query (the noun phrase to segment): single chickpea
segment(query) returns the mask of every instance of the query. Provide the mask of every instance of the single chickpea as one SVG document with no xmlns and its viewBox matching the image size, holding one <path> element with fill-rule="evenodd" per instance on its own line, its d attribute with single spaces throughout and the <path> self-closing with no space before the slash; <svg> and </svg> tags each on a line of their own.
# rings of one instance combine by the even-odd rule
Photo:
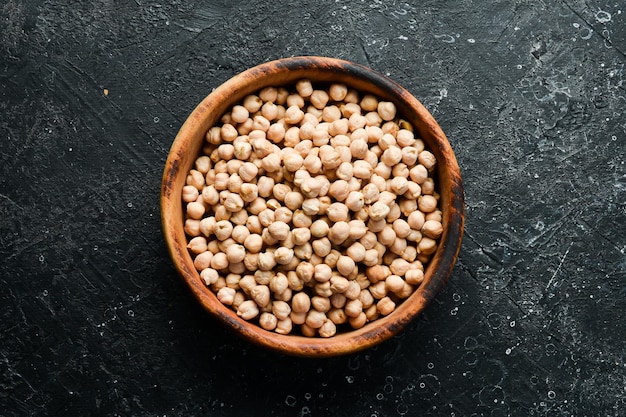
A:
<svg viewBox="0 0 626 417">
<path fill-rule="evenodd" d="M 350 142 L 350 137 L 346 136 L 349 131 L 349 123 L 348 119 L 344 118 L 340 118 L 331 122 L 328 128 L 328 132 L 331 136 L 330 143 L 333 146 L 340 146 L 340 144 L 344 144 L 346 147 Z"/>
<path fill-rule="evenodd" d="M 306 325 L 314 329 L 319 329 L 324 323 L 327 319 L 325 312 L 318 311 L 312 308 L 307 314 L 305 322 Z"/>
<path fill-rule="evenodd" d="M 308 283 L 313 279 L 315 271 L 314 265 L 308 262 L 300 262 L 297 266 L 295 270 L 296 274 L 300 280 L 304 283 Z"/>
<path fill-rule="evenodd" d="M 310 310 L 311 304 L 311 300 L 309 296 L 304 292 L 299 292 L 294 295 L 291 301 L 291 308 L 294 313 L 306 313 Z"/>
<path fill-rule="evenodd" d="M 300 227 L 305 227 L 309 228 L 311 226 L 312 222 L 312 218 L 304 213 L 300 210 L 295 210 L 292 217 L 292 222 L 293 226 L 297 228 Z"/>
<path fill-rule="evenodd" d="M 437 248 L 437 244 L 436 240 L 427 237 L 423 237 L 418 244 L 418 245 L 417 249 L 419 254 L 427 255 L 431 255 L 435 252 Z"/>
<path fill-rule="evenodd" d="M 275 329 L 277 327 L 278 321 L 277 317 L 271 313 L 267 312 L 262 312 L 259 318 L 259 326 L 266 330 L 271 331 Z"/>
<path fill-rule="evenodd" d="M 356 267 L 355 261 L 350 257 L 348 256 L 340 256 L 336 266 L 339 273 L 343 275 L 344 276 L 348 276 L 353 273 Z"/>
<path fill-rule="evenodd" d="M 323 90 L 317 90 L 313 91 L 310 97 L 310 101 L 313 106 L 318 109 L 324 109 L 327 104 L 329 100 L 329 96 L 327 92 Z"/>
<path fill-rule="evenodd" d="M 182 194 L 182 200 L 187 203 L 196 201 L 197 200 L 199 196 L 199 192 L 197 188 L 195 186 L 191 185 L 187 185 L 183 187 Z"/>
<path fill-rule="evenodd" d="M 382 119 L 386 121 L 392 121 L 396 116 L 396 105 L 392 102 L 380 101 L 377 106 L 377 110 Z"/>
<path fill-rule="evenodd" d="M 322 120 L 326 122 L 332 122 L 341 118 L 341 113 L 340 108 L 334 105 L 329 105 L 331 106 L 327 106 L 322 109 Z"/>
<path fill-rule="evenodd" d="M 220 136 L 223 141 L 228 142 L 232 142 L 236 139 L 238 135 L 238 131 L 236 129 L 232 124 L 228 123 L 226 123 L 221 127 L 220 132 Z"/>
<path fill-rule="evenodd" d="M 320 219 L 313 222 L 310 228 L 310 232 L 312 236 L 319 238 L 327 236 L 328 232 L 329 232 L 330 228 L 327 222 L 323 220 Z"/>
<path fill-rule="evenodd" d="M 245 122 L 248 118 L 249 116 L 249 112 L 244 106 L 240 105 L 234 105 L 231 111 L 231 117 L 233 122 L 237 123 L 241 123 Z"/>
<path fill-rule="evenodd" d="M 204 214 L 206 210 L 204 204 L 196 201 L 194 201 L 187 204 L 187 214 L 190 218 L 198 220 L 201 219 Z"/>
<path fill-rule="evenodd" d="M 345 221 L 349 220 L 349 212 L 348 208 L 345 204 L 336 202 L 331 204 L 328 209 L 326 213 L 329 219 L 334 222 Z"/>
<path fill-rule="evenodd" d="M 288 289 L 289 283 L 287 278 L 284 274 L 279 272 L 270 279 L 269 286 L 270 290 L 275 294 L 280 294 L 284 292 L 284 291 Z"/>
<path fill-rule="evenodd" d="M 225 305 L 232 305 L 235 297 L 236 291 L 235 289 L 227 287 L 222 287 L 217 293 L 217 297 L 220 302 Z"/>
<path fill-rule="evenodd" d="M 420 165 L 416 165 L 410 169 L 409 174 L 410 177 L 412 181 L 416 182 L 418 184 L 423 184 L 424 182 L 428 177 L 428 171 L 424 165 L 418 164 Z"/>
<path fill-rule="evenodd" d="M 334 83 L 330 85 L 329 90 L 329 94 L 330 98 L 334 101 L 343 101 L 348 93 L 348 88 L 345 84 L 341 83 Z"/>
<path fill-rule="evenodd" d="M 430 195 L 422 195 L 418 200 L 418 209 L 424 213 L 429 213 L 437 209 L 437 204 L 438 204 L 437 200 L 434 196 Z"/>
<path fill-rule="evenodd" d="M 389 214 L 390 210 L 389 204 L 383 201 L 380 201 L 380 197 L 379 200 L 370 206 L 368 213 L 371 220 L 381 220 L 385 218 Z"/>
<path fill-rule="evenodd" d="M 219 253 L 215 253 L 211 260 L 211 268 L 215 269 L 216 270 L 222 270 L 228 267 L 229 263 L 228 259 L 226 254 L 222 252 L 217 252 Z"/>
<path fill-rule="evenodd" d="M 237 315 L 241 317 L 245 320 L 250 320 L 258 316 L 259 310 L 257 304 L 252 300 L 246 300 L 240 304 L 237 310 Z"/>
<path fill-rule="evenodd" d="M 316 281 L 321 282 L 325 282 L 329 281 L 332 275 L 332 270 L 330 266 L 326 264 L 319 264 L 315 266 L 315 270 L 314 277 Z"/>
<path fill-rule="evenodd" d="M 346 298 L 350 300 L 353 300 L 358 298 L 359 294 L 360 294 L 361 288 L 358 282 L 354 281 L 349 281 L 348 287 L 343 293 Z"/>
<path fill-rule="evenodd" d="M 185 233 L 189 236 L 193 237 L 198 236 L 201 232 L 201 227 L 200 229 L 201 222 L 200 220 L 192 219 L 187 219 L 185 220 L 184 229 Z"/>
<path fill-rule="evenodd" d="M 423 195 L 433 195 L 435 191 L 435 186 L 433 178 L 427 178 L 421 185 L 421 190 Z"/>
<path fill-rule="evenodd" d="M 317 295 L 311 298 L 311 304 L 313 308 L 314 309 L 325 313 L 329 311 L 331 307 L 330 299 L 326 297 L 322 297 Z"/>
<path fill-rule="evenodd" d="M 368 288 L 370 292 L 374 298 L 379 300 L 383 298 L 387 295 L 387 291 L 386 284 L 385 280 L 382 280 L 375 283 L 374 283 Z"/>
<path fill-rule="evenodd" d="M 353 212 L 357 212 L 363 208 L 365 204 L 365 199 L 363 193 L 359 191 L 351 191 L 347 196 L 345 200 L 345 204 L 348 209 Z"/>
<path fill-rule="evenodd" d="M 319 336 L 325 338 L 329 338 L 333 336 L 337 333 L 336 325 L 335 324 L 332 320 L 328 319 L 327 319 L 318 330 L 318 332 Z"/>
<path fill-rule="evenodd" d="M 347 322 L 347 317 L 343 309 L 344 308 L 339 307 L 338 308 L 334 308 L 330 310 L 327 314 L 328 319 L 337 325 L 339 325 L 343 324 Z"/>
<path fill-rule="evenodd" d="M 348 223 L 344 221 L 338 221 L 331 226 L 327 236 L 331 243 L 335 245 L 340 245 L 344 243 L 348 239 L 350 235 L 350 227 Z"/>
<path fill-rule="evenodd" d="M 368 150 L 368 146 L 366 141 L 362 139 L 355 139 L 350 143 L 349 147 L 352 157 L 356 160 L 364 158 Z"/>
<path fill-rule="evenodd" d="M 367 317 L 365 313 L 361 312 L 360 314 L 355 317 L 350 317 L 348 321 L 350 325 L 353 329 L 358 329 L 363 327 L 367 322 Z"/>
<path fill-rule="evenodd" d="M 339 179 L 331 183 L 328 194 L 337 201 L 342 202 L 346 199 L 350 191 L 349 185 L 347 181 Z"/>
<path fill-rule="evenodd" d="M 378 301 L 376 305 L 378 310 L 380 314 L 384 316 L 388 315 L 395 310 L 396 304 L 387 296 L 385 296 Z"/>
<path fill-rule="evenodd" d="M 243 246 L 239 244 L 232 244 L 234 245 L 230 245 L 226 251 L 226 254 L 229 262 L 232 263 L 242 262 L 245 256 L 246 252 L 244 246 Z"/>
<path fill-rule="evenodd" d="M 210 267 L 211 262 L 213 255 L 213 253 L 207 250 L 207 251 L 200 253 L 195 257 L 193 262 L 196 269 L 196 270 L 201 271 L 205 269 Z"/>
<path fill-rule="evenodd" d="M 435 155 L 430 152 L 425 150 L 420 152 L 419 151 L 418 159 L 419 163 L 425 167 L 429 172 L 432 172 L 436 164 L 436 160 Z"/>
<path fill-rule="evenodd" d="M 259 93 L 259 97 L 262 101 L 267 102 L 276 102 L 276 101 L 278 97 L 278 89 L 275 87 L 270 87 L 264 87 Z"/>
<path fill-rule="evenodd" d="M 424 278 L 424 274 L 422 270 L 416 269 L 410 269 L 410 270 L 406 272 L 405 277 L 406 282 L 409 284 L 417 286 L 421 284 L 422 283 Z"/>
<path fill-rule="evenodd" d="M 278 143 L 284 140 L 285 144 L 293 145 L 299 141 L 299 129 L 296 127 L 291 127 L 287 130 L 282 123 L 274 123 L 269 126 L 267 133 L 267 138 L 273 142 Z"/>
<path fill-rule="evenodd" d="M 364 111 L 369 112 L 376 111 L 378 107 L 378 100 L 376 96 L 370 94 L 365 94 L 361 100 L 360 105 L 360 106 Z"/>
<path fill-rule="evenodd" d="M 251 299 L 255 301 L 256 304 L 260 307 L 264 307 L 270 304 L 271 299 L 270 288 L 266 285 L 257 284 L 252 287 L 249 291 Z"/>
<path fill-rule="evenodd" d="M 422 235 L 432 239 L 437 239 L 443 234 L 443 229 L 442 225 L 440 221 L 432 220 L 427 220 L 423 225 L 421 229 Z"/>
<path fill-rule="evenodd" d="M 392 146 L 383 152 L 381 156 L 381 161 L 385 163 L 387 166 L 392 167 L 397 164 L 402 160 L 402 151 L 396 146 Z"/>
<path fill-rule="evenodd" d="M 293 323 L 292 322 L 291 318 L 286 318 L 278 321 L 275 329 L 274 330 L 276 333 L 285 335 L 289 334 L 292 330 Z"/>
<path fill-rule="evenodd" d="M 283 320 L 288 318 L 291 312 L 291 308 L 290 306 L 287 302 L 283 301 L 274 301 L 272 304 L 272 312 L 277 319 L 279 320 Z"/>
<path fill-rule="evenodd" d="M 361 160 L 356 160 L 353 164 L 353 176 L 357 178 L 366 180 L 370 178 L 373 172 L 373 168 L 367 161 Z"/>
<path fill-rule="evenodd" d="M 341 180 L 348 181 L 352 179 L 353 177 L 353 165 L 349 162 L 342 162 L 337 168 L 335 172 L 337 177 Z"/>
<path fill-rule="evenodd" d="M 274 257 L 274 254 L 271 252 L 265 251 L 267 252 L 259 252 L 258 257 L 258 266 L 260 270 L 265 271 L 271 271 L 276 265 L 276 261 Z"/>
<path fill-rule="evenodd" d="M 304 98 L 311 96 L 314 90 L 311 81 L 307 79 L 303 79 L 296 82 L 296 86 L 295 87 L 298 94 Z"/>
</svg>

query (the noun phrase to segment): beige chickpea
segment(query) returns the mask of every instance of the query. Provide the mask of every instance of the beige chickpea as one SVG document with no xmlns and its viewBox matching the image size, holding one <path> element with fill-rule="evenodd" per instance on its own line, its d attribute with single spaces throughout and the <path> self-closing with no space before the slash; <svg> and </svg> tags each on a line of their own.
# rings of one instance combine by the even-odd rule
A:
<svg viewBox="0 0 626 417">
<path fill-rule="evenodd" d="M 343 308 L 338 307 L 340 308 L 334 308 L 330 310 L 327 314 L 328 319 L 337 325 L 339 325 L 343 324 L 347 322 L 347 317 L 343 309 Z"/>
<path fill-rule="evenodd" d="M 305 322 L 306 325 L 314 329 L 319 329 L 324 323 L 327 319 L 325 312 L 318 311 L 312 308 L 307 314 Z"/>
<path fill-rule="evenodd" d="M 345 204 L 336 202 L 331 204 L 328 209 L 326 213 L 329 219 L 334 222 L 345 221 L 349 220 L 349 210 Z"/>
<path fill-rule="evenodd" d="M 337 275 L 333 275 L 330 280 L 331 284 L 331 290 L 335 293 L 343 293 L 348 289 L 349 285 L 349 280 L 344 277 Z"/>
<path fill-rule="evenodd" d="M 407 271 L 405 275 L 405 279 L 408 284 L 415 285 L 415 286 L 420 285 L 423 281 L 424 277 L 424 273 L 422 270 L 415 268 L 416 269 L 411 269 Z"/>
<path fill-rule="evenodd" d="M 399 128 L 398 124 L 393 121 L 386 121 L 386 122 L 382 124 L 381 129 L 382 129 L 384 133 L 389 133 L 395 136 L 396 136 L 400 128 Z"/>
<path fill-rule="evenodd" d="M 422 235 L 432 239 L 437 239 L 441 236 L 443 232 L 443 228 L 441 222 L 434 220 L 427 220 L 423 225 L 421 229 Z"/>
<path fill-rule="evenodd" d="M 402 151 L 396 146 L 391 146 L 381 154 L 380 160 L 386 164 L 387 166 L 392 167 L 397 164 L 402 160 Z"/>
<path fill-rule="evenodd" d="M 263 246 L 263 240 L 260 234 L 251 234 L 247 237 L 246 237 L 243 244 L 245 248 L 249 251 L 253 253 L 259 253 L 261 250 Z"/>
<path fill-rule="evenodd" d="M 337 168 L 335 172 L 336 176 L 341 180 L 348 181 L 352 179 L 353 177 L 353 165 L 349 162 L 342 162 Z"/>
<path fill-rule="evenodd" d="M 418 209 L 424 213 L 429 213 L 433 211 L 437 208 L 437 204 L 438 204 L 437 200 L 434 196 L 430 195 L 422 195 L 418 200 Z"/>
<path fill-rule="evenodd" d="M 329 189 L 328 194 L 337 201 L 340 202 L 344 201 L 350 192 L 349 183 L 344 180 L 340 179 L 331 183 Z"/>
<path fill-rule="evenodd" d="M 334 309 L 343 309 L 347 301 L 347 298 L 342 293 L 334 292 L 329 298 L 331 305 L 332 306 L 331 311 Z M 333 290 L 332 289 L 332 285 L 331 287 L 331 291 L 335 291 Z"/>
<path fill-rule="evenodd" d="M 331 307 L 330 299 L 326 297 L 322 297 L 317 295 L 311 298 L 311 304 L 313 308 L 314 309 L 325 313 L 329 311 Z"/>
<path fill-rule="evenodd" d="M 396 107 L 394 103 L 385 101 L 380 101 L 377 106 L 378 115 L 379 114 L 383 120 L 388 121 L 393 120 L 396 116 Z"/>
<path fill-rule="evenodd" d="M 286 290 L 287 290 L 289 286 L 289 282 L 285 274 L 279 272 L 273 276 L 270 280 L 269 285 L 270 290 L 275 294 L 280 294 Z"/>
<path fill-rule="evenodd" d="M 393 260 L 389 266 L 390 271 L 395 275 L 400 276 L 404 276 L 410 268 L 411 266 L 409 262 L 402 258 L 397 258 Z"/>
<path fill-rule="evenodd" d="M 380 220 L 385 218 L 390 212 L 390 208 L 388 204 L 382 201 L 380 199 L 370 206 L 368 213 L 371 220 Z"/>
<path fill-rule="evenodd" d="M 395 310 L 396 304 L 387 296 L 385 296 L 378 301 L 376 305 L 378 310 L 380 314 L 384 316 L 388 315 Z"/>
<path fill-rule="evenodd" d="M 337 329 L 335 324 L 332 320 L 328 319 L 327 319 L 318 330 L 318 332 L 319 336 L 325 338 L 329 338 L 333 336 L 337 333 Z"/>
<path fill-rule="evenodd" d="M 329 88 L 329 93 L 328 91 L 330 98 L 334 101 L 340 101 L 344 100 L 344 99 L 348 93 L 348 88 L 345 84 L 341 83 L 332 83 Z"/>
<path fill-rule="evenodd" d="M 322 110 L 322 120 L 329 123 L 340 119 L 342 115 L 340 110 L 338 106 L 332 105 L 331 105 L 324 107 Z"/>
<path fill-rule="evenodd" d="M 301 79 L 296 82 L 295 88 L 299 95 L 305 98 L 311 96 L 314 90 L 311 81 L 307 79 Z"/>
<path fill-rule="evenodd" d="M 356 160 L 353 164 L 353 176 L 357 178 L 366 180 L 370 178 L 374 172 L 372 167 L 367 161 L 361 160 Z"/>
<path fill-rule="evenodd" d="M 235 289 L 227 287 L 223 287 L 216 294 L 218 299 L 222 304 L 227 305 L 232 305 L 235 297 L 236 291 Z"/>
<path fill-rule="evenodd" d="M 425 167 L 429 172 L 432 172 L 436 164 L 436 159 L 434 155 L 429 151 L 424 150 L 424 151 L 419 152 L 418 159 L 419 163 Z"/>
<path fill-rule="evenodd" d="M 410 130 L 403 128 L 397 131 L 396 138 L 399 146 L 404 147 L 408 147 L 412 146 L 415 142 L 415 138 L 414 133 Z"/>
<path fill-rule="evenodd" d="M 360 106 L 364 111 L 369 112 L 376 111 L 378 107 L 378 99 L 376 96 L 369 94 L 365 94 L 367 95 L 364 95 L 360 102 Z"/>
<path fill-rule="evenodd" d="M 274 301 L 272 304 L 272 312 L 275 317 L 279 320 L 283 320 L 289 318 L 291 312 L 291 308 L 290 306 L 287 302 L 283 301 Z"/>
<path fill-rule="evenodd" d="M 271 271 L 276 265 L 276 261 L 274 257 L 274 254 L 271 252 L 265 251 L 267 252 L 259 252 L 258 257 L 258 266 L 260 270 L 265 271 Z"/>
<path fill-rule="evenodd" d="M 362 139 L 356 139 L 351 141 L 349 147 L 352 157 L 357 160 L 364 158 L 368 151 L 368 146 L 366 141 Z"/>
<path fill-rule="evenodd" d="M 435 192 L 435 184 L 433 178 L 427 178 L 421 185 L 421 193 L 424 195 L 433 195 Z"/>
<path fill-rule="evenodd" d="M 349 132 L 349 123 L 348 119 L 344 118 L 340 118 L 329 123 L 328 132 L 331 136 L 330 142 L 331 146 L 339 146 L 342 144 L 345 146 L 349 145 L 350 141 L 349 137 L 345 135 Z"/>
<path fill-rule="evenodd" d="M 363 307 L 361 302 L 357 297 L 356 299 L 352 299 L 347 301 L 344 307 L 344 309 L 346 316 L 351 317 L 355 317 L 359 315 L 363 310 Z"/>
<path fill-rule="evenodd" d="M 333 224 L 327 234 L 328 238 L 332 244 L 336 245 L 340 245 L 344 243 L 348 239 L 350 235 L 350 227 L 348 223 L 344 221 L 338 221 Z"/>
<path fill-rule="evenodd" d="M 198 220 L 201 219 L 204 214 L 206 210 L 204 204 L 196 201 L 194 201 L 187 204 L 187 214 L 190 218 Z"/>
<path fill-rule="evenodd" d="M 196 270 L 201 271 L 205 269 L 210 267 L 213 254 L 212 252 L 207 250 L 196 255 L 193 262 L 196 269 Z"/>
<path fill-rule="evenodd" d="M 201 227 L 200 229 L 201 222 L 200 220 L 194 219 L 186 219 L 184 225 L 184 230 L 186 235 L 193 237 L 198 236 L 201 232 Z"/>
<path fill-rule="evenodd" d="M 182 200 L 187 203 L 191 202 L 195 202 L 198 198 L 199 197 L 199 193 L 198 188 L 192 185 L 187 185 L 183 187 L 182 192 Z"/>
<path fill-rule="evenodd" d="M 200 172 L 205 175 L 211 168 L 211 158 L 205 155 L 201 156 L 200 156 L 195 160 L 194 165 L 196 167 L 196 171 Z"/>
<path fill-rule="evenodd" d="M 332 270 L 330 266 L 324 263 L 323 264 L 319 264 L 315 266 L 314 279 L 318 282 L 325 282 L 329 281 L 332 275 Z"/>
<path fill-rule="evenodd" d="M 340 256 L 336 266 L 339 273 L 345 276 L 349 276 L 355 271 L 356 267 L 355 260 L 348 256 Z"/>
<path fill-rule="evenodd" d="M 417 249 L 419 254 L 427 255 L 431 255 L 435 252 L 437 248 L 437 244 L 436 240 L 427 237 L 423 237 L 418 244 L 418 245 Z"/>
<path fill-rule="evenodd" d="M 292 219 L 292 223 L 294 227 L 298 228 L 299 227 L 305 227 L 309 228 L 311 226 L 312 222 L 312 218 L 304 213 L 300 210 L 295 210 L 293 213 Z"/>
<path fill-rule="evenodd" d="M 277 327 L 278 321 L 277 317 L 273 314 L 269 312 L 262 312 L 259 318 L 259 326 L 266 330 L 271 331 L 275 329 Z"/>
<path fill-rule="evenodd" d="M 377 250 L 375 249 L 368 249 L 370 250 L 366 250 L 365 256 L 362 262 L 363 264 L 367 266 L 371 266 L 376 264 L 379 263 L 379 254 Z"/>
<path fill-rule="evenodd" d="M 353 219 L 348 222 L 350 227 L 350 231 L 349 238 L 354 240 L 358 240 L 364 237 L 367 232 L 367 227 L 364 221 L 359 219 Z"/>
<path fill-rule="evenodd" d="M 320 219 L 313 222 L 310 228 L 310 232 L 313 237 L 315 237 L 319 238 L 327 236 L 328 232 L 329 232 L 330 228 L 327 222 L 323 220 Z"/>
<path fill-rule="evenodd" d="M 233 229 L 232 223 L 226 220 L 222 220 L 217 222 L 216 221 L 214 234 L 218 240 L 222 241 L 230 237 L 232 233 Z"/>
<path fill-rule="evenodd" d="M 285 335 L 289 334 L 292 330 L 293 325 L 292 321 L 290 317 L 280 320 L 278 320 L 276 327 L 274 330 L 276 333 Z"/>
<path fill-rule="evenodd" d="M 387 296 L 386 280 L 382 280 L 375 283 L 374 283 L 368 288 L 370 292 L 374 298 L 379 300 Z"/>
<path fill-rule="evenodd" d="M 294 256 L 294 250 L 286 247 L 280 247 L 275 250 L 274 255 L 277 264 L 282 265 L 283 265 L 287 264 L 291 262 Z"/>
<path fill-rule="evenodd" d="M 300 280 L 304 283 L 308 283 L 313 280 L 315 271 L 314 265 L 308 262 L 300 262 L 297 266 L 295 270 L 296 274 Z"/>
<path fill-rule="evenodd" d="M 320 200 L 317 198 L 307 198 L 302 201 L 301 208 L 303 213 L 309 216 L 313 216 L 318 214 L 320 210 Z"/>
<path fill-rule="evenodd" d="M 311 304 L 311 300 L 309 296 L 304 292 L 297 292 L 293 297 L 291 301 L 291 308 L 294 313 L 306 313 L 310 310 Z"/>
<path fill-rule="evenodd" d="M 355 317 L 349 317 L 348 321 L 350 325 L 353 329 L 358 329 L 363 327 L 367 322 L 367 317 L 365 313 L 361 312 L 360 314 Z"/>
<path fill-rule="evenodd" d="M 360 293 L 361 289 L 359 283 L 353 280 L 349 282 L 348 287 L 343 293 L 346 298 L 350 300 L 352 300 L 357 299 Z"/>
<path fill-rule="evenodd" d="M 443 214 L 441 210 L 437 209 L 432 212 L 425 214 L 425 220 L 427 221 L 431 220 L 433 221 L 440 222 L 440 224 L 443 220 Z"/>
<path fill-rule="evenodd" d="M 422 184 L 428 177 L 428 171 L 424 165 L 418 164 L 420 165 L 416 165 L 410 169 L 409 174 L 411 180 L 419 184 Z"/>
<path fill-rule="evenodd" d="M 255 301 L 256 304 L 260 307 L 264 307 L 270 304 L 271 298 L 271 293 L 270 288 L 266 285 L 257 284 L 253 286 L 250 290 L 250 295 L 251 299 Z"/>
<path fill-rule="evenodd" d="M 247 300 L 240 304 L 237 310 L 237 315 L 241 317 L 245 320 L 250 320 L 258 316 L 259 310 L 257 304 L 252 300 Z"/>
<path fill-rule="evenodd" d="M 425 220 L 424 213 L 418 210 L 411 213 L 407 218 L 407 222 L 412 229 L 415 230 L 421 230 L 425 222 Z"/>
<path fill-rule="evenodd" d="M 393 222 L 392 227 L 397 237 L 404 238 L 405 238 L 409 235 L 411 231 L 411 227 L 407 221 L 403 219 L 397 219 Z"/>
<path fill-rule="evenodd" d="M 329 96 L 327 92 L 323 90 L 314 90 L 311 95 L 310 98 L 310 103 L 318 109 L 324 109 L 328 102 L 330 97 Z"/>
<path fill-rule="evenodd" d="M 245 256 L 246 252 L 244 246 L 238 244 L 234 244 L 227 247 L 226 253 L 229 263 L 233 263 L 242 262 Z"/>
<path fill-rule="evenodd" d="M 233 125 L 229 123 L 224 123 L 220 130 L 220 136 L 223 141 L 228 142 L 232 142 L 236 139 L 238 135 L 238 131 L 236 129 Z"/>
<path fill-rule="evenodd" d="M 219 253 L 215 253 L 211 260 L 211 268 L 218 270 L 222 270 L 228 267 L 229 266 L 229 262 L 226 254 L 222 252 L 217 252 Z"/>
</svg>

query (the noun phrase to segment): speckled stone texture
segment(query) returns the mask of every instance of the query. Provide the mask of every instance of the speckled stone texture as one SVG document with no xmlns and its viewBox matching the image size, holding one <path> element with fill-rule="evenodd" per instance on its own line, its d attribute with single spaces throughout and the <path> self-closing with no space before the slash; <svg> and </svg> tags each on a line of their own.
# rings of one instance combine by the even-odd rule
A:
<svg viewBox="0 0 626 417">
<path fill-rule="evenodd" d="M 0 414 L 7 417 L 52 415 L 191 416 L 618 416 L 626 416 L 626 168 L 624 164 L 626 144 L 626 3 L 600 0 L 517 1 L 224 1 L 5 0 L 0 7 L 0 384 Z M 324 360 L 308 360 L 285 357 L 251 346 L 218 326 L 195 302 L 173 269 L 161 235 L 158 204 L 161 175 L 168 149 L 186 116 L 209 91 L 242 70 L 268 60 L 297 55 L 325 55 L 362 63 L 390 76 L 419 98 L 439 121 L 454 148 L 464 176 L 467 208 L 466 234 L 457 266 L 447 287 L 423 315 L 397 337 L 373 349 L 350 356 Z"/>
</svg>

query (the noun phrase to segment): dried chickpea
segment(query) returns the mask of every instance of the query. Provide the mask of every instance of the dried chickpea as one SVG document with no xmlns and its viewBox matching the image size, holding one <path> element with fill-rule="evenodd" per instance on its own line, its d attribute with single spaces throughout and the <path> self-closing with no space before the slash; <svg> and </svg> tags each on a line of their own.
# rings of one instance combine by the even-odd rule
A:
<svg viewBox="0 0 626 417">
<path fill-rule="evenodd" d="M 423 140 L 416 138 L 411 125 L 398 117 L 395 104 L 349 88 L 341 83 L 332 83 L 323 90 L 303 78 L 292 88 L 270 86 L 248 96 L 230 108 L 206 134 L 206 142 L 188 175 L 182 198 L 186 208 L 185 229 L 194 264 L 205 284 L 244 319 L 253 320 L 262 328 L 282 334 L 290 334 L 296 325 L 304 336 L 333 337 L 344 322 L 355 329 L 392 312 L 398 301 L 409 296 L 424 279 L 423 263 L 429 260 L 443 231 L 434 180 L 430 175 L 436 165 L 434 155 L 425 149 Z M 309 304 L 300 313 L 293 307 L 305 296 Z"/>
</svg>

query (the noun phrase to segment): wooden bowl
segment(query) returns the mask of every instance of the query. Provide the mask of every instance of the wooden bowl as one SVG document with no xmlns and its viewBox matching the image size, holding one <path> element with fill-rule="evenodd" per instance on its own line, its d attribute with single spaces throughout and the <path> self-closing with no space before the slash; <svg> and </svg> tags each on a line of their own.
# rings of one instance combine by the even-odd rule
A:
<svg viewBox="0 0 626 417">
<path fill-rule="evenodd" d="M 238 74 L 217 88 L 199 104 L 184 123 L 174 141 L 167 159 L 162 180 L 161 203 L 162 226 L 169 252 L 176 268 L 199 303 L 220 322 L 243 337 L 261 346 L 290 355 L 310 357 L 327 357 L 357 352 L 383 342 L 396 334 L 424 310 L 446 283 L 454 267 L 461 244 L 464 222 L 464 196 L 460 172 L 453 150 L 439 125 L 421 103 L 402 87 L 379 73 L 360 65 L 336 59 L 317 57 L 296 57 L 265 63 Z M 369 323 L 360 329 L 338 334 L 330 338 L 313 338 L 297 335 L 283 335 L 267 331 L 255 324 L 242 319 L 230 308 L 222 304 L 201 279 L 186 246 L 188 242 L 184 230 L 184 217 L 181 193 L 188 173 L 201 151 L 207 130 L 215 124 L 228 109 L 246 96 L 268 86 L 292 85 L 301 78 L 307 78 L 314 82 L 342 82 L 362 92 L 368 92 L 395 103 L 399 114 L 413 125 L 417 136 L 421 137 L 428 148 L 437 158 L 437 168 L 435 176 L 443 218 L 442 222 L 444 230 L 437 249 L 426 268 L 424 281 L 412 295 L 403 302 L 390 314 Z"/>
</svg>

